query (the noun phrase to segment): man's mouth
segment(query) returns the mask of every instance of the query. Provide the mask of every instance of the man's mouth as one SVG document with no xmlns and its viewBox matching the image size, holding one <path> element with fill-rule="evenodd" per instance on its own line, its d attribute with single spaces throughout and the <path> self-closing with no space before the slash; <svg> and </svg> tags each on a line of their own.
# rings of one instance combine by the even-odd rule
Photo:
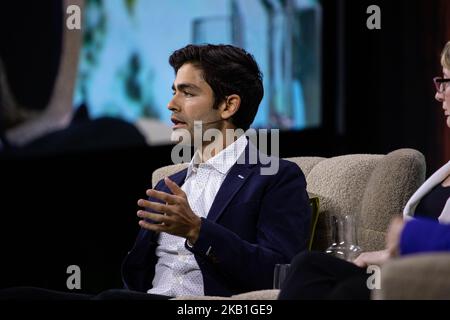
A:
<svg viewBox="0 0 450 320">
<path fill-rule="evenodd" d="M 172 128 L 175 129 L 180 128 L 184 126 L 186 126 L 186 122 L 183 121 L 179 119 L 172 117 L 171 120 L 173 124 L 174 124 Z"/>
</svg>

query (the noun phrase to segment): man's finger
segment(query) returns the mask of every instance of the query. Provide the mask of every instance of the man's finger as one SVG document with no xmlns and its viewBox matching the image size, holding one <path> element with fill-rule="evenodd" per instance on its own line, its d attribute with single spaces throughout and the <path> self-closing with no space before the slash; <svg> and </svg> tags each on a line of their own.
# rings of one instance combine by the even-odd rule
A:
<svg viewBox="0 0 450 320">
<path fill-rule="evenodd" d="M 143 219 L 149 219 L 156 222 L 163 223 L 167 225 L 170 225 L 172 221 L 172 219 L 168 216 L 162 214 L 158 214 L 149 212 L 143 210 L 139 210 L 137 213 L 137 216 Z"/>
<path fill-rule="evenodd" d="M 168 214 L 172 212 L 171 208 L 168 205 L 150 201 L 142 199 L 139 199 L 137 204 L 141 207 L 153 210 L 153 211 L 161 213 L 166 213 Z"/>
<path fill-rule="evenodd" d="M 185 194 L 183 190 L 174 182 L 167 177 L 165 177 L 164 180 L 166 184 L 173 194 L 177 196 L 185 197 Z"/>
<path fill-rule="evenodd" d="M 149 189 L 146 193 L 149 197 L 153 197 L 160 200 L 170 204 L 177 204 L 178 202 L 178 197 L 174 195 L 159 191 L 153 189 Z"/>
<path fill-rule="evenodd" d="M 168 229 L 168 227 L 162 224 L 154 224 L 144 221 L 146 220 L 141 220 L 140 219 L 139 224 L 142 228 L 156 232 L 166 232 Z"/>
</svg>

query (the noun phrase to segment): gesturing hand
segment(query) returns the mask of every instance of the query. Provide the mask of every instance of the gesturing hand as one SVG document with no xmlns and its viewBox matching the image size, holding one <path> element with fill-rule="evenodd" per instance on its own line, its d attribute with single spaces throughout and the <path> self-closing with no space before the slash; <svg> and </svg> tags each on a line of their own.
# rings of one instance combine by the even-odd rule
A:
<svg viewBox="0 0 450 320">
<path fill-rule="evenodd" d="M 164 232 L 185 238 L 189 241 L 190 244 L 194 244 L 197 240 L 200 232 L 201 220 L 191 209 L 184 191 L 175 183 L 166 177 L 164 181 L 173 194 L 171 194 L 151 189 L 147 190 L 146 195 L 160 200 L 166 203 L 164 204 L 141 199 L 137 202 L 140 207 L 151 209 L 158 213 L 153 213 L 143 210 L 137 212 L 138 217 L 143 219 L 147 218 L 160 223 L 156 224 L 149 223 L 144 220 L 139 220 L 139 225 L 143 228 L 157 232 Z"/>
</svg>

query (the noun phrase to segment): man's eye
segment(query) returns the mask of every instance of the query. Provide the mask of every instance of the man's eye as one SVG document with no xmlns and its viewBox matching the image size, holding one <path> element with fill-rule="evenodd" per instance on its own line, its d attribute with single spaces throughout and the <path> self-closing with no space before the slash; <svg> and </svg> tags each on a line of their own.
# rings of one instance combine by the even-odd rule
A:
<svg viewBox="0 0 450 320">
<path fill-rule="evenodd" d="M 184 95 L 188 97 L 192 97 L 194 95 L 188 92 L 184 91 Z"/>
</svg>

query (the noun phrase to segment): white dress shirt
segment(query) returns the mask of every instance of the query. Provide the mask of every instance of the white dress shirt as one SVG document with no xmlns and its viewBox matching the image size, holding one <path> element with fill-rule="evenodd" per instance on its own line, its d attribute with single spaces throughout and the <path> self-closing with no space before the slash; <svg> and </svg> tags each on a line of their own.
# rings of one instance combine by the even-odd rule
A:
<svg viewBox="0 0 450 320">
<path fill-rule="evenodd" d="M 193 295 L 204 295 L 204 287 L 202 274 L 193 254 L 185 248 L 185 238 L 172 235 L 165 233 L 161 233 L 159 237 L 156 253 L 158 260 L 155 269 L 155 275 L 152 283 L 153 287 L 147 293 L 166 295 L 170 296 Z M 244 134 L 233 143 L 213 157 L 201 164 L 201 154 L 196 152 L 189 165 L 185 181 L 181 188 L 186 193 L 189 204 L 193 212 L 200 217 L 206 218 L 218 191 L 230 169 L 235 163 L 246 147 L 248 142 Z"/>
</svg>

